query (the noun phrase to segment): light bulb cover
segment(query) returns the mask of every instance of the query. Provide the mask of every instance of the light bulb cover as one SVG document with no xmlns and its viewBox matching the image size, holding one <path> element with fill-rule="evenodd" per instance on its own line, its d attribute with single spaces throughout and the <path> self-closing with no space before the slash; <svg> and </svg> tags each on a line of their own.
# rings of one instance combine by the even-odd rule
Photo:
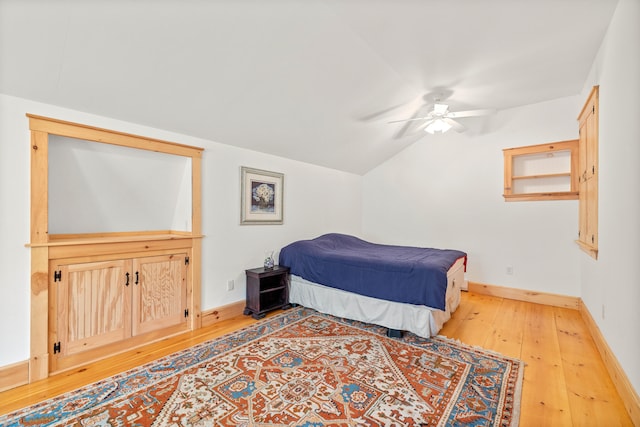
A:
<svg viewBox="0 0 640 427">
<path fill-rule="evenodd" d="M 433 134 L 437 132 L 444 133 L 451 129 L 451 125 L 445 121 L 439 118 L 438 118 L 428 125 L 424 130 L 428 133 Z"/>
</svg>

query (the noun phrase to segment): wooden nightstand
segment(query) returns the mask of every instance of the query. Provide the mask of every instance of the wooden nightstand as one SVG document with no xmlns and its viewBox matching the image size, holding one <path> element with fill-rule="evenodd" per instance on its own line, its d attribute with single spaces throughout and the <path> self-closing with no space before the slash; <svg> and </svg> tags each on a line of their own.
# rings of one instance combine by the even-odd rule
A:
<svg viewBox="0 0 640 427">
<path fill-rule="evenodd" d="M 280 308 L 287 309 L 291 307 L 288 301 L 289 283 L 289 267 L 275 266 L 273 268 L 267 269 L 263 267 L 246 270 L 246 306 L 243 313 L 247 315 L 251 314 L 253 318 L 260 319 L 264 317 L 266 312 Z"/>
</svg>

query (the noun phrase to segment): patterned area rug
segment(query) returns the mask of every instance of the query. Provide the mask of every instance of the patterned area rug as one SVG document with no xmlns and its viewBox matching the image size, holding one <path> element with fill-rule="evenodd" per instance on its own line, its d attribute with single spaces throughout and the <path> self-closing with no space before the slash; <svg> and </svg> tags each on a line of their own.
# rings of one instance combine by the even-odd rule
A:
<svg viewBox="0 0 640 427">
<path fill-rule="evenodd" d="M 385 328 L 340 319 L 303 308 L 297 308 L 239 331 L 166 357 L 157 361 L 8 415 L 0 416 L 0 426 L 58 425 L 215 426 L 441 426 L 460 425 L 483 426 L 518 426 L 523 362 L 439 337 L 426 340 L 408 333 L 401 339 L 385 337 Z"/>
</svg>

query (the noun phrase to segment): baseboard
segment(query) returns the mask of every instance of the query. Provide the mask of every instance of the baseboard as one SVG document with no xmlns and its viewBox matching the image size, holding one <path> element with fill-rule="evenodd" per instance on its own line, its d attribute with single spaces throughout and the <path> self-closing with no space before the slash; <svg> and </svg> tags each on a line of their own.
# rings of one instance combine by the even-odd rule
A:
<svg viewBox="0 0 640 427">
<path fill-rule="evenodd" d="M 0 367 L 0 392 L 26 384 L 29 382 L 29 360 L 24 361 L 5 366 Z"/>
<path fill-rule="evenodd" d="M 202 312 L 202 327 L 210 326 L 220 321 L 224 320 L 241 315 L 243 312 L 246 304 L 247 303 L 243 300 L 237 302 Z"/>
<path fill-rule="evenodd" d="M 585 304 L 581 300 L 580 309 L 581 315 L 589 330 L 603 361 L 632 421 L 636 426 L 640 426 L 640 398 L 628 378 L 606 341 L 595 321 Z"/>
<path fill-rule="evenodd" d="M 485 284 L 474 282 L 468 282 L 469 291 L 480 294 L 494 296 L 509 299 L 565 308 L 579 310 L 581 301 L 579 297 L 574 297 L 556 294 L 525 290 L 494 285 Z"/>
</svg>

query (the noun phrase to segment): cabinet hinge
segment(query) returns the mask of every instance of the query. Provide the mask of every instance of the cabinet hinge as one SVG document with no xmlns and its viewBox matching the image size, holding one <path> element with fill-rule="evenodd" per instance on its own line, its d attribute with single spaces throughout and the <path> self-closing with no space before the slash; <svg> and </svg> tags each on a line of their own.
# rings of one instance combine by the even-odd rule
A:
<svg viewBox="0 0 640 427">
<path fill-rule="evenodd" d="M 592 240 L 592 244 L 596 243 L 595 242 L 594 235 L 592 235 L 592 239 L 590 240 Z"/>
<path fill-rule="evenodd" d="M 189 314 L 189 310 L 187 309 L 185 309 L 184 312 L 184 317 L 187 318 Z"/>
<path fill-rule="evenodd" d="M 592 105 L 592 113 L 596 114 L 595 113 L 595 105 Z"/>
<path fill-rule="evenodd" d="M 189 265 L 190 260 L 189 257 L 185 257 L 185 265 Z"/>
<path fill-rule="evenodd" d="M 53 346 L 53 353 L 56 354 L 61 352 L 61 342 L 55 342 Z"/>
<path fill-rule="evenodd" d="M 59 271 L 54 271 L 54 282 L 58 282 L 61 281 L 62 276 L 61 275 L 61 270 L 57 270 Z"/>
</svg>

